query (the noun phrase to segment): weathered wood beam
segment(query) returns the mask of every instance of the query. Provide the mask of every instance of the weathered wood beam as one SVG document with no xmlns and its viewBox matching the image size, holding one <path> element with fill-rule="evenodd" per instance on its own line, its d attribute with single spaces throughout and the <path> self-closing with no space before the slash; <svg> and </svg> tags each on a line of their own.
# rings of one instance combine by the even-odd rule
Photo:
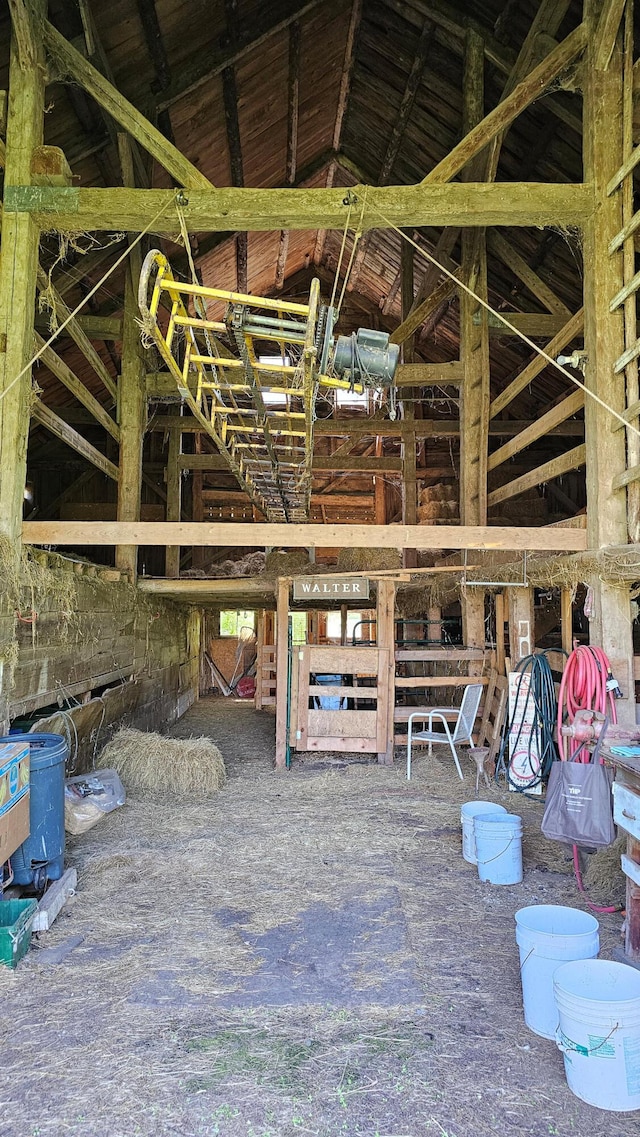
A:
<svg viewBox="0 0 640 1137">
<path fill-rule="evenodd" d="M 355 59 L 355 47 L 362 14 L 362 0 L 352 0 L 351 12 L 344 53 L 339 94 L 334 125 L 333 140 L 333 148 L 336 152 L 340 150 L 344 120 L 348 104 L 352 76 Z"/>
<path fill-rule="evenodd" d="M 593 54 L 593 64 L 596 69 L 603 70 L 608 67 L 612 56 L 626 0 L 604 0 L 596 30 Z"/>
<path fill-rule="evenodd" d="M 578 389 L 564 400 L 518 434 L 510 441 L 491 454 L 488 459 L 488 470 L 494 469 L 542 437 L 547 436 L 554 428 L 579 411 L 584 407 L 584 392 Z"/>
<path fill-rule="evenodd" d="M 502 261 L 519 279 L 532 294 L 553 313 L 564 316 L 565 320 L 571 316 L 571 312 L 553 291 L 529 265 L 499 230 L 491 230 L 487 236 L 489 250 L 497 255 Z"/>
<path fill-rule="evenodd" d="M 403 344 L 423 324 L 428 317 L 455 295 L 457 287 L 455 282 L 446 277 L 437 288 L 401 322 L 390 336 L 390 342 L 397 344 Z"/>
<path fill-rule="evenodd" d="M 62 74 L 79 83 L 96 101 L 101 107 L 172 175 L 180 185 L 189 188 L 210 186 L 208 179 L 139 112 L 120 92 L 57 31 L 50 22 L 44 20 L 43 29 L 45 47 Z"/>
<path fill-rule="evenodd" d="M 129 258 L 125 265 L 125 285 L 121 371 L 119 383 L 119 413 L 120 429 L 119 478 L 117 508 L 117 521 L 132 522 L 141 520 L 142 459 L 146 410 L 145 361 L 140 337 L 137 289 L 142 263 L 140 243 L 130 249 Z M 134 160 L 129 137 L 122 133 L 118 133 L 119 157 L 125 185 L 135 185 Z M 116 567 L 128 572 L 132 583 L 137 580 L 138 550 L 136 545 L 119 545 L 116 550 Z"/>
<path fill-rule="evenodd" d="M 545 463 L 539 467 L 521 476 L 491 492 L 488 496 L 488 505 L 493 506 L 562 475 L 569 471 L 585 465 L 586 459 L 586 446 L 583 444 Z"/>
<path fill-rule="evenodd" d="M 381 186 L 389 183 L 393 170 L 413 108 L 418 89 L 422 79 L 429 51 L 433 37 L 434 25 L 427 15 L 424 21 L 419 40 L 403 93 L 399 109 L 393 125 L 392 131 L 377 179 L 377 184 Z M 352 291 L 356 286 L 362 266 L 366 258 L 371 233 L 367 233 L 361 240 L 354 259 L 347 290 Z M 402 242 L 401 253 L 404 247 Z"/>
<path fill-rule="evenodd" d="M 460 408 L 460 516 L 463 524 L 485 525 L 487 520 L 487 467 L 490 384 L 489 337 L 486 303 L 488 299 L 486 242 L 484 229 L 465 230 L 462 234 L 461 279 L 470 291 L 460 290 L 460 356 L 464 372 Z M 463 129 L 468 137 L 482 119 L 484 104 L 484 48 L 482 38 L 470 28 L 466 39 L 463 74 Z M 476 596 L 467 597 L 463 606 L 463 626 L 465 641 L 477 646 L 484 646 L 484 596 L 481 592 Z M 476 156 L 470 166 L 463 170 L 462 177 L 465 183 L 482 173 L 480 159 Z"/>
<path fill-rule="evenodd" d="M 497 315 L 487 312 L 487 322 L 489 334 L 495 336 L 515 336 L 519 332 L 531 338 L 550 338 L 562 331 L 570 312 L 561 314 L 555 313 L 526 313 L 511 311 L 504 311 Z M 513 330 L 504 323 L 502 317 L 513 325 Z"/>
<path fill-rule="evenodd" d="M 493 184 L 455 183 L 389 187 L 368 187 L 364 202 L 364 187 L 352 187 L 357 197 L 363 199 L 362 230 L 384 227 L 381 213 L 395 226 L 440 227 L 582 225 L 592 213 L 592 188 L 589 184 L 547 183 L 512 183 Z M 118 188 L 100 189 L 12 186 L 5 191 L 5 210 L 30 214 L 43 229 L 55 227 L 71 232 L 125 230 L 138 233 L 147 227 L 150 219 L 164 209 L 163 217 L 156 223 L 156 231 L 176 235 L 180 232 L 173 191 Z M 236 230 L 267 231 L 287 229 L 343 229 L 346 217 L 343 189 L 279 189 L 225 188 L 190 191 L 183 211 L 189 231 L 227 232 Z"/>
<path fill-rule="evenodd" d="M 503 410 L 549 365 L 547 360 L 542 356 L 536 354 L 519 374 L 492 402 L 490 408 L 490 417 L 493 418 Z M 563 329 L 545 347 L 546 354 L 554 358 L 583 331 L 584 323 L 584 312 L 581 308 L 565 325 Z"/>
<path fill-rule="evenodd" d="M 95 373 L 101 380 L 104 386 L 114 400 L 117 400 L 117 386 L 87 335 L 84 324 L 76 317 L 72 317 L 66 324 L 65 333 L 72 338 Z M 51 303 L 57 323 L 61 323 L 68 319 L 71 313 L 68 307 L 43 269 L 39 266 L 37 281 L 37 286 L 41 296 L 44 291 Z"/>
<path fill-rule="evenodd" d="M 42 350 L 46 341 L 36 332 L 34 336 L 35 349 L 42 352 L 40 358 L 42 362 L 56 377 L 89 411 L 95 420 L 118 442 L 120 437 L 120 432 L 116 423 L 83 383 L 54 350 L 50 345 Z"/>
<path fill-rule="evenodd" d="M 133 523 L 36 521 L 22 523 L 24 543 L 39 545 L 108 545 L 127 543 L 149 546 L 196 545 L 219 547 L 260 547 L 269 546 L 337 548 L 363 547 L 428 549 L 432 548 L 525 549 L 529 551 L 584 551 L 587 547 L 585 530 L 566 527 L 501 527 L 427 526 L 331 524 L 327 525 L 255 523 Z"/>
<path fill-rule="evenodd" d="M 110 239 L 107 244 L 99 247 L 93 251 L 80 255 L 77 264 L 68 266 L 64 263 L 58 267 L 53 276 L 53 283 L 60 297 L 64 297 L 90 274 L 102 265 L 108 259 L 119 251 L 118 247 L 124 238 L 119 234 L 116 240 Z M 79 321 L 85 317 L 78 317 Z"/>
<path fill-rule="evenodd" d="M 35 302 L 39 235 L 32 217 L 13 213 L 6 207 L 6 191 L 18 184 L 28 185 L 31 179 L 31 157 L 34 149 L 43 142 L 45 78 L 44 55 L 41 41 L 36 42 L 37 57 L 33 66 L 24 66 L 25 44 L 20 45 L 14 29 L 11 39 L 10 53 L 4 212 L 2 222 L 2 256 L 0 260 L 0 449 L 0 533 L 10 540 L 17 555 L 23 506 L 25 484 L 32 368 L 27 366 L 33 355 L 33 315 Z M 29 4 L 28 9 L 33 19 L 44 12 L 43 3 Z M 0 720 L 4 712 L 0 705 Z"/>
<path fill-rule="evenodd" d="M 117 482 L 119 477 L 118 467 L 93 446 L 54 412 L 40 401 L 36 401 L 31 410 L 32 419 L 38 422 L 63 442 L 78 453 L 108 477 Z"/>
<path fill-rule="evenodd" d="M 230 164 L 232 185 L 236 187 L 244 187 L 244 171 L 238 107 L 239 103 L 234 65 L 232 63 L 222 71 L 222 91 L 227 140 Z M 236 283 L 237 291 L 244 294 L 248 293 L 248 243 L 247 234 L 244 230 L 235 234 L 236 252 Z M 227 36 L 232 47 L 236 44 L 237 0 L 225 0 L 225 8 L 227 27 Z"/>
<path fill-rule="evenodd" d="M 587 41 L 586 25 L 581 24 L 517 85 L 510 95 L 480 121 L 442 161 L 436 165 L 423 181 L 423 184 L 451 179 L 489 143 L 508 126 L 535 100 L 539 98 L 553 81 L 585 48 Z"/>
<path fill-rule="evenodd" d="M 285 181 L 286 186 L 293 186 L 296 179 L 299 112 L 300 66 L 300 25 L 296 20 L 289 29 L 288 90 L 287 113 L 287 147 Z M 280 241 L 275 273 L 275 287 L 279 290 L 283 287 L 286 274 L 286 265 L 289 241 L 289 231 L 283 228 L 280 235 Z"/>
<path fill-rule="evenodd" d="M 398 365 L 394 379 L 394 383 L 398 387 L 424 386 L 433 384 L 440 385 L 459 385 L 463 380 L 464 373 L 462 363 L 458 360 L 445 363 L 425 364 L 415 363 Z M 395 334 L 401 329 L 397 328 Z"/>
<path fill-rule="evenodd" d="M 179 456 L 181 449 L 181 434 L 177 429 L 170 433 L 167 464 L 167 488 L 166 521 L 170 523 L 179 522 L 181 514 L 181 470 L 179 464 Z M 166 546 L 165 571 L 167 577 L 179 577 L 180 561 L 180 543 Z"/>
<path fill-rule="evenodd" d="M 41 63 L 41 42 L 35 26 L 35 15 L 32 4 L 25 0 L 9 0 L 9 7 L 11 15 L 12 30 L 16 45 L 18 64 L 22 71 L 27 72 Z"/>
<path fill-rule="evenodd" d="M 541 35 L 554 37 L 559 29 L 568 8 L 570 0 L 541 0 L 513 67 L 507 78 L 501 97 L 501 102 L 505 100 L 530 71 L 539 49 Z M 485 181 L 495 181 L 502 146 L 506 134 L 504 130 L 493 139 L 484 162 Z M 555 47 L 555 42 L 552 38 L 552 43 Z"/>
</svg>

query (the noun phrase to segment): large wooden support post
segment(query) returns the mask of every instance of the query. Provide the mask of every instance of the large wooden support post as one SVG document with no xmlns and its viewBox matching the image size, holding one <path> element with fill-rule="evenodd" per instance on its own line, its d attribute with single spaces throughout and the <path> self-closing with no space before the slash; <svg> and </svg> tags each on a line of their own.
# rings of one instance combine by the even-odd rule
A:
<svg viewBox="0 0 640 1137">
<path fill-rule="evenodd" d="M 607 194 L 607 185 L 623 161 L 623 83 L 621 35 L 617 39 L 608 68 L 597 68 L 595 56 L 597 45 L 595 31 L 603 5 L 602 0 L 585 0 L 585 19 L 591 27 L 583 72 L 585 81 L 583 105 L 585 178 L 594 183 L 595 209 L 584 229 L 586 385 L 591 390 L 620 413 L 625 407 L 624 377 L 614 375 L 614 364 L 625 348 L 622 309 L 610 313 L 610 302 L 623 284 L 623 260 L 618 254 L 610 255 L 607 244 L 622 226 L 622 199 L 620 193 Z M 589 545 L 595 548 L 627 542 L 626 498 L 624 489 L 612 490 L 612 479 L 625 470 L 625 432 L 611 430 L 611 417 L 588 395 L 585 400 L 587 510 Z M 606 651 L 624 696 L 617 704 L 619 721 L 629 725 L 635 722 L 635 698 L 629 586 L 608 583 L 595 576 L 589 581 L 594 593 L 594 615 L 590 622 L 590 640 Z"/>
<path fill-rule="evenodd" d="M 130 250 L 125 280 L 125 289 L 121 369 L 118 393 L 120 437 L 118 497 L 117 520 L 128 521 L 140 520 L 142 478 L 142 457 L 146 419 L 145 363 L 138 322 L 139 314 L 137 294 L 142 261 L 140 243 Z M 118 143 L 124 184 L 133 186 L 135 182 L 132 148 L 128 136 L 118 134 Z M 136 545 L 116 547 L 116 566 L 128 572 L 132 583 L 136 582 L 138 553 Z"/>
<path fill-rule="evenodd" d="M 376 615 L 377 647 L 388 649 L 389 657 L 386 690 L 387 744 L 385 750 L 378 753 L 378 763 L 392 765 L 394 755 L 394 721 L 395 699 L 395 599 L 396 585 L 394 580 L 381 580 L 377 581 L 377 610 Z M 378 697 L 378 706 L 380 707 L 384 694 L 379 690 Z"/>
<path fill-rule="evenodd" d="M 180 521 L 181 515 L 181 470 L 179 464 L 179 456 L 181 451 L 182 433 L 180 429 L 172 428 L 169 437 L 166 483 L 167 492 L 166 515 L 167 521 Z M 165 571 L 167 577 L 178 578 L 180 574 L 180 546 L 167 546 L 166 550 Z"/>
<path fill-rule="evenodd" d="M 512 670 L 518 662 L 528 655 L 532 654 L 534 646 L 534 591 L 532 587 L 506 588 L 509 611 L 509 630 L 510 662 Z"/>
<path fill-rule="evenodd" d="M 288 700 L 289 638 L 289 595 L 290 583 L 288 579 L 279 579 L 277 589 L 276 634 L 276 732 L 275 765 L 277 769 L 286 768 Z"/>
<path fill-rule="evenodd" d="M 38 261 L 39 230 L 29 213 L 11 212 L 5 205 L 2 221 L 2 252 L 0 274 L 0 533 L 14 544 L 16 555 L 20 544 L 30 412 L 31 367 L 20 374 L 32 356 L 34 348 L 34 315 Z M 33 150 L 43 142 L 44 99 L 46 70 L 44 52 L 34 16 L 44 14 L 46 5 L 39 0 L 27 0 L 25 14 L 31 27 L 31 46 L 36 56 L 35 60 L 21 58 L 17 35 L 13 32 L 11 44 L 4 191 L 13 186 L 28 186 L 31 182 L 31 159 Z"/>
<path fill-rule="evenodd" d="M 402 519 L 404 524 L 415 525 L 417 518 L 416 443 L 415 431 L 403 434 L 401 443 L 402 467 Z M 414 247 L 403 238 L 401 242 L 401 297 L 402 319 L 406 319 L 413 305 L 414 293 Z M 414 408 L 413 399 L 416 393 L 412 387 L 404 391 L 404 419 L 412 422 L 414 418 Z M 413 362 L 413 337 L 409 337 L 402 345 L 402 358 L 404 363 Z M 415 550 L 407 549 L 403 551 L 403 564 L 407 567 L 415 567 L 417 563 L 417 554 Z"/>
<path fill-rule="evenodd" d="M 487 473 L 490 390 L 488 321 L 486 308 L 477 300 L 461 289 L 460 294 L 460 343 L 464 380 L 461 388 L 460 431 L 460 514 L 462 525 L 487 525 Z M 463 88 L 463 134 L 472 129 L 484 117 L 484 42 L 474 30 L 468 29 L 465 49 Z M 465 229 L 462 233 L 461 280 L 485 301 L 488 297 L 485 229 Z M 461 599 L 464 643 L 466 647 L 485 647 L 485 592 L 478 588 L 466 589 Z M 470 163 L 461 175 L 464 181 L 472 181 L 481 174 L 481 158 Z"/>
</svg>

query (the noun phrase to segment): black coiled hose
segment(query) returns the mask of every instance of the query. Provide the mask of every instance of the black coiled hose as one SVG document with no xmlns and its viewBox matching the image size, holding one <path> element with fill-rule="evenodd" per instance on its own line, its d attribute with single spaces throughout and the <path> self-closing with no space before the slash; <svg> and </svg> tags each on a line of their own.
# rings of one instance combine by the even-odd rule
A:
<svg viewBox="0 0 640 1137">
<path fill-rule="evenodd" d="M 515 671 L 519 673 L 516 689 L 516 707 L 520 702 L 520 696 L 528 681 L 528 689 L 523 697 L 522 713 L 518 729 L 511 741 L 514 753 L 524 731 L 529 732 L 528 756 L 530 776 L 526 782 L 520 773 L 516 779 L 512 772 L 512 759 L 507 757 L 510 741 L 511 724 L 507 713 L 496 768 L 496 781 L 502 773 L 511 789 L 524 793 L 532 790 L 547 780 L 552 763 L 558 756 L 555 739 L 555 730 L 557 718 L 557 700 L 552 671 L 545 651 L 524 657 L 516 666 Z M 533 705 L 533 723 L 526 723 L 531 705 Z"/>
</svg>

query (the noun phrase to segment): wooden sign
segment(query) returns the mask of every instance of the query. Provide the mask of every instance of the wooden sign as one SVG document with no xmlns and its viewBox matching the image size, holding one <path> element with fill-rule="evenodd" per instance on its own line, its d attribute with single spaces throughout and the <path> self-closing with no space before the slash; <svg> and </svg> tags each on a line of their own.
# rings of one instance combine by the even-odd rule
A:
<svg viewBox="0 0 640 1137">
<path fill-rule="evenodd" d="M 370 581 L 366 578 L 348 577 L 344 578 L 337 576 L 314 577 L 310 576 L 293 580 L 293 600 L 299 600 L 312 599 L 317 600 L 324 599 L 342 602 L 349 600 L 358 600 L 369 601 Z"/>
</svg>

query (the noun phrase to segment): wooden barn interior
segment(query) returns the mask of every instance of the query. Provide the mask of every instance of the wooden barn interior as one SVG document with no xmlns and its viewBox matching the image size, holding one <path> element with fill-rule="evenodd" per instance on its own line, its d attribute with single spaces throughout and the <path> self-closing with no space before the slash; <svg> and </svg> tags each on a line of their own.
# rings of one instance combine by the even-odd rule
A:
<svg viewBox="0 0 640 1137">
<path fill-rule="evenodd" d="M 170 800 L 160 774 L 91 832 L 66 838 L 74 882 L 54 928 L 44 923 L 6 993 L 15 1025 L 10 1046 L 27 1088 L 6 1088 L 10 1134 L 322 1134 L 571 1135 L 602 1124 L 599 1110 L 569 1092 L 556 1048 L 520 1027 L 517 995 L 483 1004 L 483 990 L 519 982 L 509 947 L 515 908 L 534 903 L 583 904 L 562 846 L 539 834 L 547 769 L 498 777 L 509 729 L 510 679 L 542 656 L 556 698 L 575 649 L 603 651 L 621 739 L 637 743 L 640 670 L 640 361 L 637 180 L 640 163 L 640 15 L 632 0 L 96 0 L 8 0 L 0 9 L 0 161 L 3 171 L 0 294 L 0 749 L 46 731 L 66 739 L 66 777 L 89 777 L 127 730 L 183 740 L 201 734 L 221 748 L 229 780 L 217 796 Z M 458 807 L 476 794 L 525 818 L 525 879 L 494 902 L 458 867 Z M 640 962 L 640 826 L 627 820 L 624 940 L 619 912 L 599 917 L 606 951 Z M 408 781 L 409 737 L 441 707 L 442 723 L 459 723 L 462 700 L 478 692 L 464 746 L 417 747 Z M 30 825 L 27 796 L 0 818 L 0 898 L 21 898 L 11 858 Z M 640 797 L 640 760 L 607 755 L 625 794 Z M 96 1027 L 74 1025 L 64 986 L 85 990 Z M 115 1012 L 128 1070 L 119 1072 L 114 1028 L 98 1011 L 101 994 Z M 24 1073 L 40 1004 L 42 1067 Z M 296 950 L 272 938 L 297 914 L 302 929 Z M 261 958 L 262 971 L 242 973 L 237 952 Z M 307 965 L 324 975 L 308 992 L 299 976 Z M 370 962 L 344 963 L 371 936 Z M 618 1114 L 616 1134 L 632 1134 L 634 1113 Z M 149 1074 L 139 1066 L 135 1045 L 148 1047 Z M 253 922 L 251 902 L 274 906 Z M 94 1048 L 102 1079 L 81 1054 Z M 46 862 L 29 883 L 47 886 Z M 467 1041 L 450 1027 L 454 1007 Z M 554 1089 L 536 1097 L 537 1075 Z"/>
</svg>

